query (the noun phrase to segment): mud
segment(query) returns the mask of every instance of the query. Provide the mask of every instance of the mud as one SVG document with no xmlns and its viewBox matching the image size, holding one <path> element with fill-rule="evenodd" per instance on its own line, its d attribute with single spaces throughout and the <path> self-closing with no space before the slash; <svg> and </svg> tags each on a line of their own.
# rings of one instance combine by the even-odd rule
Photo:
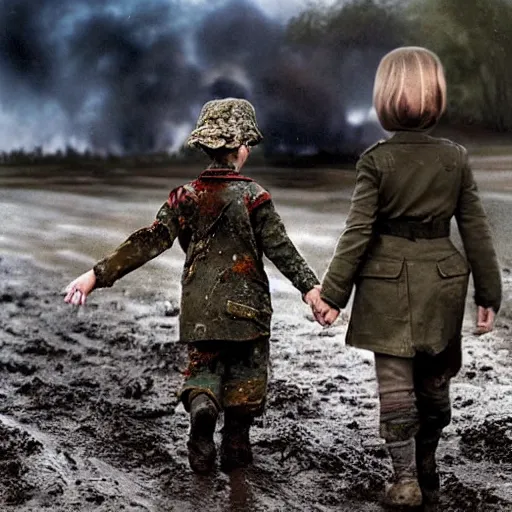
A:
<svg viewBox="0 0 512 512">
<path fill-rule="evenodd" d="M 345 347 L 346 313 L 335 326 L 324 330 L 315 324 L 297 292 L 269 265 L 275 313 L 271 343 L 272 362 L 267 412 L 251 429 L 255 460 L 253 467 L 228 475 L 218 471 L 207 477 L 195 476 L 188 467 L 186 453 L 188 417 L 176 397 L 186 366 L 186 347 L 178 341 L 177 324 L 181 254 L 176 248 L 108 289 L 95 292 L 84 309 L 64 305 L 62 291 L 67 282 L 123 239 L 132 229 L 148 223 L 178 178 L 147 177 L 137 180 L 137 187 L 127 187 L 125 174 L 120 173 L 119 182 L 75 186 L 70 176 L 52 176 L 50 185 L 12 182 L 12 176 L 0 181 L 0 211 L 4 220 L 0 241 L 0 505 L 1 511 L 184 511 L 382 511 L 379 500 L 392 469 L 378 434 L 378 406 L 372 354 Z M 472 310 L 469 306 L 465 327 L 464 367 L 452 385 L 453 421 L 442 438 L 439 457 L 444 497 L 438 511 L 512 511 L 512 362 L 510 341 L 512 276 L 510 272 L 510 239 L 498 243 L 504 267 L 506 301 L 495 332 L 481 337 L 472 336 Z M 309 196 L 263 171 L 260 181 L 271 189 L 292 237 L 318 273 L 323 273 L 344 219 L 351 183 L 350 175 L 342 173 L 337 183 L 332 170 L 316 175 Z M 497 233 L 510 215 L 512 203 L 492 194 L 495 181 L 489 180 L 488 192 L 482 191 Z"/>
</svg>

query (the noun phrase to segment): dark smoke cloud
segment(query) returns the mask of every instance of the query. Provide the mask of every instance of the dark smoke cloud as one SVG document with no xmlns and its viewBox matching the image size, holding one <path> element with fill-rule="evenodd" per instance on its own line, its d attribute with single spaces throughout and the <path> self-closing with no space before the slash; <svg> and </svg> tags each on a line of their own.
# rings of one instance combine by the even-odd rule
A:
<svg viewBox="0 0 512 512">
<path fill-rule="evenodd" d="M 232 0 L 207 18 L 197 32 L 201 67 L 205 70 L 231 70 L 232 76 L 238 76 L 238 80 L 233 80 L 231 90 L 223 77 L 219 96 L 231 93 L 240 95 L 240 88 L 245 84 L 244 96 L 255 103 L 260 121 L 263 125 L 267 152 L 343 152 L 371 142 L 381 134 L 376 125 L 368 122 L 369 127 L 364 127 L 364 116 L 369 112 L 374 71 L 384 50 L 347 50 L 343 48 L 329 47 L 304 48 L 290 47 L 285 38 L 285 27 L 276 21 L 269 19 L 251 3 Z M 354 110 L 360 119 L 354 119 Z"/>
<path fill-rule="evenodd" d="M 101 152 L 112 151 L 122 153 L 152 151 L 179 147 L 196 118 L 202 103 L 214 97 L 237 96 L 254 101 L 265 136 L 266 151 L 342 151 L 355 133 L 346 121 L 349 110 L 359 102 L 358 96 L 366 96 L 362 107 L 368 109 L 369 92 L 353 81 L 343 88 L 345 70 L 337 63 L 331 52 L 293 49 L 286 44 L 284 24 L 269 18 L 249 0 L 206 2 L 194 8 L 182 0 L 38 0 L 4 0 L 0 5 L 0 124 L 0 149 L 40 145 L 50 149 L 69 144 Z M 368 55 L 353 58 L 352 68 L 357 67 Z"/>
<path fill-rule="evenodd" d="M 92 145 L 99 148 L 104 140 L 114 140 L 125 151 L 140 151 L 157 149 L 172 144 L 172 130 L 165 129 L 166 123 L 178 123 L 189 120 L 191 116 L 190 106 L 198 96 L 199 71 L 187 63 L 180 35 L 168 30 L 166 22 L 169 18 L 169 12 L 161 6 L 156 6 L 153 12 L 142 12 L 142 16 L 123 18 L 111 14 L 96 15 L 78 24 L 69 48 L 69 59 L 74 65 L 74 75 L 86 81 L 79 90 L 74 91 L 69 105 L 72 111 L 81 106 L 79 99 L 85 86 L 100 98 L 89 127 Z"/>
<path fill-rule="evenodd" d="M 4 72 L 34 88 L 43 89 L 49 85 L 52 73 L 51 44 L 46 39 L 41 26 L 40 20 L 35 19 L 28 3 L 20 5 L 15 9 L 2 12 L 0 20 L 3 36 L 0 40 L 0 56 Z"/>
<path fill-rule="evenodd" d="M 291 148 L 319 148 L 322 144 L 327 145 L 332 132 L 325 123 L 331 116 L 333 104 L 332 93 L 315 71 L 315 65 L 304 60 L 287 46 L 283 25 L 271 20 L 251 4 L 232 1 L 209 17 L 199 29 L 197 33 L 201 46 L 200 60 L 203 68 L 213 70 L 231 67 L 233 75 L 238 71 L 239 81 L 234 81 L 232 90 L 225 88 L 223 92 L 237 93 L 243 83 L 247 84 L 243 95 L 256 103 L 261 123 L 265 127 L 266 151 L 285 151 Z M 337 114 L 343 119 L 343 110 Z"/>
</svg>

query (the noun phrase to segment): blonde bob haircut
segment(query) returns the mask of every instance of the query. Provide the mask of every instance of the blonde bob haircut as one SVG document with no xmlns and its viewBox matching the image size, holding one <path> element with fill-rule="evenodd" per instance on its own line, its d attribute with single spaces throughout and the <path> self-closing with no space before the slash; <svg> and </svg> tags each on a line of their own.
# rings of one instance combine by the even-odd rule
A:
<svg viewBox="0 0 512 512">
<path fill-rule="evenodd" d="M 383 128 L 388 131 L 411 130 L 427 130 L 436 124 L 446 108 L 446 82 L 443 67 L 437 55 L 427 49 L 419 47 L 404 47 L 393 50 L 383 57 L 378 67 L 374 84 L 373 99 L 375 109 L 380 122 Z"/>
</svg>

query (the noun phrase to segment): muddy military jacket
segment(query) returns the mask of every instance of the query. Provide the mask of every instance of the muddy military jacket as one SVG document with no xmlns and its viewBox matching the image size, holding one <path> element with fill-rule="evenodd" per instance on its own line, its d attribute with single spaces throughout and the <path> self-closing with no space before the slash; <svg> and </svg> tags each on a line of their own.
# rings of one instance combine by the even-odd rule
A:
<svg viewBox="0 0 512 512">
<path fill-rule="evenodd" d="M 488 222 L 481 203 L 465 149 L 451 141 L 431 137 L 424 133 L 402 131 L 363 154 L 357 165 L 357 178 L 345 230 L 340 239 L 322 285 L 324 299 L 340 308 L 346 307 L 354 284 L 356 288 L 346 343 L 389 355 L 412 357 L 418 350 L 438 354 L 452 341 L 460 338 L 469 273 L 471 268 L 475 287 L 475 301 L 477 305 L 499 309 L 501 298 L 501 276 Z M 431 226 L 448 222 L 455 216 L 465 250 L 465 257 L 457 251 L 448 236 L 433 238 L 409 238 L 379 233 L 379 223 L 400 220 L 419 222 Z"/>
<path fill-rule="evenodd" d="M 306 293 L 319 282 L 288 237 L 281 219 L 275 210 L 269 193 L 254 181 L 230 170 L 206 170 L 196 180 L 172 191 L 167 202 L 162 206 L 153 225 L 135 232 L 112 254 L 95 265 L 96 287 L 110 286 L 118 279 L 169 248 L 177 237 L 187 256 L 182 277 L 182 293 L 180 317 L 180 338 L 185 341 L 214 340 L 250 340 L 269 335 L 272 311 L 268 279 L 264 270 L 262 257 L 264 253 L 300 292 Z"/>
</svg>

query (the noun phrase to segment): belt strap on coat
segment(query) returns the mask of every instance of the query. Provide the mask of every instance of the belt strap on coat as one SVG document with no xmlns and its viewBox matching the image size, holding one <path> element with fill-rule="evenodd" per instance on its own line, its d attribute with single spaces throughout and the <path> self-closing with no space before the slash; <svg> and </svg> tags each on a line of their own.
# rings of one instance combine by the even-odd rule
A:
<svg viewBox="0 0 512 512">
<path fill-rule="evenodd" d="M 395 236 L 405 238 L 410 240 L 421 239 L 430 239 L 450 237 L 450 219 L 438 219 L 428 222 L 424 222 L 403 218 L 377 220 L 376 227 L 377 234 Z"/>
</svg>

